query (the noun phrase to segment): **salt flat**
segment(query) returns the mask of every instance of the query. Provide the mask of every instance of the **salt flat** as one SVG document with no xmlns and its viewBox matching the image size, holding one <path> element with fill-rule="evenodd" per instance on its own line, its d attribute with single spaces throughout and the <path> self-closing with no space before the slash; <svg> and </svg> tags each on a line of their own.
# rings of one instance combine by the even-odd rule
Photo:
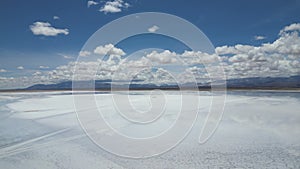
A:
<svg viewBox="0 0 300 169">
<path fill-rule="evenodd" d="M 72 95 L 68 92 L 22 93 L 0 93 L 0 168 L 10 169 L 21 168 L 105 168 L 192 168 L 300 168 L 300 93 L 295 92 L 251 91 L 228 92 L 222 121 L 214 134 L 205 144 L 198 144 L 199 135 L 211 103 L 211 94 L 207 92 L 196 93 L 192 92 L 184 93 L 192 100 L 199 99 L 199 116 L 193 128 L 185 140 L 173 149 L 159 156 L 143 159 L 134 159 L 118 157 L 105 151 L 91 141 L 83 131 L 78 121 Z M 105 92 L 94 95 L 94 100 L 97 104 L 98 108 L 102 110 L 105 118 L 117 129 L 124 134 L 134 137 L 146 137 L 160 133 L 168 128 L 176 118 L 176 110 L 180 108 L 178 103 L 180 99 L 178 92 L 168 92 L 165 96 L 168 102 L 165 108 L 165 113 L 149 128 L 136 128 L 128 122 L 124 122 L 113 108 L 113 103 L 111 99 L 112 94 Z M 130 94 L 131 104 L 137 109 L 146 111 L 152 106 L 148 96 L 157 99 L 161 95 L 151 95 L 144 90 Z M 79 111 L 88 112 L 90 107 L 81 107 Z"/>
</svg>

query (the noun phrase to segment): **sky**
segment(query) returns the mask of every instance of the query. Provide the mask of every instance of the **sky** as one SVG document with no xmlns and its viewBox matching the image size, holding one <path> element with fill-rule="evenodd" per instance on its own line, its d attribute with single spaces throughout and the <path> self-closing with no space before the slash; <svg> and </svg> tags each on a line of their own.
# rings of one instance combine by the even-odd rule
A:
<svg viewBox="0 0 300 169">
<path fill-rule="evenodd" d="M 52 83 L 71 79 L 75 62 L 81 50 L 81 55 L 97 54 L 96 48 L 91 51 L 82 51 L 83 46 L 96 31 L 105 25 L 121 17 L 142 12 L 159 12 L 171 14 L 184 19 L 193 24 L 204 33 L 216 49 L 216 55 L 208 55 L 200 51 L 192 51 L 186 46 L 180 42 L 168 37 L 152 34 L 163 29 L 158 25 L 153 25 L 147 29 L 149 34 L 132 37 L 118 45 L 106 44 L 99 44 L 100 54 L 107 55 L 109 59 L 101 62 L 104 68 L 119 64 L 122 59 L 128 55 L 144 48 L 160 48 L 166 50 L 149 50 L 134 63 L 126 64 L 148 64 L 148 61 L 155 62 L 160 71 L 165 73 L 169 70 L 174 70 L 179 63 L 178 57 L 184 60 L 188 60 L 186 71 L 193 74 L 198 79 L 205 79 L 203 68 L 199 65 L 204 62 L 211 63 L 217 60 L 221 61 L 227 78 L 238 78 L 258 76 L 283 76 L 300 75 L 299 63 L 300 47 L 299 33 L 300 29 L 300 1 L 296 0 L 254 0 L 250 1 L 240 0 L 226 0 L 222 1 L 210 0 L 150 0 L 111 0 L 107 1 L 101 0 L 90 1 L 84 0 L 54 0 L 50 1 L 30 0 L 25 1 L 4 0 L 0 1 L 0 18 L 1 22 L 0 31 L 0 89 L 26 87 L 36 83 Z M 168 78 L 154 71 L 150 71 L 156 79 L 162 79 L 168 84 Z M 112 69 L 109 74 L 104 72 L 96 78 L 110 78 Z M 81 65 L 96 65 L 100 63 L 95 60 L 91 60 Z M 112 49 L 120 52 L 107 52 Z M 117 31 L 124 31 L 121 26 Z M 139 74 L 146 79 L 150 77 Z"/>
</svg>

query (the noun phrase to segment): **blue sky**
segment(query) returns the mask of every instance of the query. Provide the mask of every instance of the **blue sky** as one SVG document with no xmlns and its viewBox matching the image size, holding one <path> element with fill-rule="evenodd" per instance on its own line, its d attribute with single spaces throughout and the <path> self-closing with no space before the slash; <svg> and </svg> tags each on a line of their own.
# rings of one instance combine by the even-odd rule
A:
<svg viewBox="0 0 300 169">
<path fill-rule="evenodd" d="M 102 10 L 107 2 L 96 0 L 97 4 L 93 4 L 88 7 L 86 0 L 58 0 L 46 1 L 34 0 L 20 1 L 2 0 L 0 3 L 0 17 L 1 23 L 0 30 L 1 34 L 0 43 L 0 70 L 3 70 L 0 76 L 5 77 L 10 77 L 21 76 L 25 71 L 31 73 L 36 71 L 41 66 L 50 67 L 46 69 L 53 69 L 58 66 L 66 64 L 75 59 L 84 44 L 93 33 L 106 24 L 120 17 L 139 12 L 162 12 L 172 14 L 188 20 L 202 30 L 211 41 L 215 47 L 228 46 L 233 46 L 238 44 L 258 46 L 264 43 L 271 43 L 278 39 L 280 30 L 289 25 L 300 22 L 300 1 L 294 0 L 253 0 L 249 1 L 241 0 L 226 0 L 222 1 L 210 0 L 205 1 L 197 0 L 126 0 L 120 1 L 123 7 L 118 7 L 120 11 L 108 12 Z M 36 22 L 50 23 L 52 28 L 67 29 L 67 34 L 61 33 L 56 36 L 51 36 L 35 35 L 29 27 Z M 146 44 L 142 43 L 135 44 L 137 50 Z M 153 37 L 149 36 L 149 43 L 153 43 Z M 260 36 L 259 40 L 254 39 L 256 36 Z M 174 51 L 176 51 L 176 44 L 174 44 Z M 126 46 L 122 49 L 126 52 Z M 127 49 L 132 51 L 135 49 Z M 161 44 L 162 48 L 164 43 Z"/>
</svg>

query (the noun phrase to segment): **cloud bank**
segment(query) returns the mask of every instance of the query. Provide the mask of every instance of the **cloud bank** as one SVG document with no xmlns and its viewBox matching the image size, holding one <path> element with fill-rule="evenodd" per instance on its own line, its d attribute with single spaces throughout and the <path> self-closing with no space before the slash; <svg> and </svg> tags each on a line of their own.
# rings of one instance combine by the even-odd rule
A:
<svg viewBox="0 0 300 169">
<path fill-rule="evenodd" d="M 216 53 L 222 58 L 226 73 L 229 78 L 258 77 L 268 77 L 266 76 L 275 77 L 281 76 L 286 77 L 300 74 L 300 42 L 299 31 L 300 29 L 299 24 L 292 24 L 289 26 L 287 26 L 280 31 L 278 39 L 271 43 L 264 43 L 259 46 L 255 46 L 238 44 L 234 46 L 222 46 L 216 48 Z"/>
<path fill-rule="evenodd" d="M 72 80 L 73 73 L 75 66 L 80 69 L 82 75 L 81 79 L 90 79 L 89 75 L 96 71 L 95 79 L 109 79 L 114 78 L 120 80 L 137 79 L 144 80 L 145 83 L 173 83 L 175 78 L 183 83 L 188 82 L 194 77 L 199 83 L 209 81 L 209 76 L 204 65 L 210 65 L 212 70 L 216 64 L 222 65 L 227 79 L 254 77 L 287 77 L 295 75 L 300 75 L 300 39 L 299 35 L 300 27 L 298 23 L 286 26 L 279 32 L 278 37 L 274 42 L 264 43 L 258 46 L 239 44 L 232 46 L 220 46 L 215 49 L 216 54 L 209 54 L 198 51 L 185 51 L 181 53 L 176 53 L 169 50 L 156 51 L 156 50 L 141 54 L 138 59 L 131 59 L 126 57 L 126 52 L 122 49 L 117 47 L 112 44 L 101 45 L 96 47 L 91 51 L 85 50 L 79 52 L 79 56 L 85 59 L 78 62 L 70 62 L 66 65 L 59 66 L 53 70 L 44 70 L 40 67 L 39 73 L 35 73 L 34 78 L 28 76 L 12 78 L 4 76 L 5 72 L 3 71 L 1 83 L 1 88 L 11 87 L 17 84 L 27 85 L 37 83 L 54 83 L 68 80 Z M 18 69 L 22 69 L 20 66 Z"/>
</svg>

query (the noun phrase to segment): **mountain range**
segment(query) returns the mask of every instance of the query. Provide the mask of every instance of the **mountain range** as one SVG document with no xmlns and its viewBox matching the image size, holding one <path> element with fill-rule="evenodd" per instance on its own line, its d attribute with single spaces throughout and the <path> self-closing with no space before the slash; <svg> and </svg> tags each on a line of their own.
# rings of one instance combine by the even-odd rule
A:
<svg viewBox="0 0 300 169">
<path fill-rule="evenodd" d="M 294 88 L 300 88 L 300 75 L 296 76 L 284 77 L 254 77 L 248 78 L 232 79 L 228 79 L 226 82 L 227 88 L 237 89 L 241 88 L 250 89 L 271 89 Z M 72 81 L 65 81 L 60 83 L 52 84 L 37 84 L 24 89 L 22 90 L 72 90 Z M 174 89 L 179 89 L 178 85 L 166 84 L 160 85 L 152 84 L 148 84 L 138 83 L 141 81 L 137 80 L 136 81 L 132 81 L 130 85 L 129 85 L 129 89 L 136 90 L 159 89 L 171 90 Z M 128 88 L 128 85 L 126 85 L 121 81 L 112 83 L 112 80 L 95 80 L 95 90 L 110 90 L 112 85 L 116 89 L 124 89 Z M 210 83 L 199 83 L 198 86 L 199 89 L 210 89 Z M 188 88 L 192 85 L 189 84 L 183 84 L 183 87 Z M 81 89 L 80 84 L 85 82 L 76 83 L 78 89 Z M 86 88 L 82 87 L 83 91 Z"/>
</svg>

